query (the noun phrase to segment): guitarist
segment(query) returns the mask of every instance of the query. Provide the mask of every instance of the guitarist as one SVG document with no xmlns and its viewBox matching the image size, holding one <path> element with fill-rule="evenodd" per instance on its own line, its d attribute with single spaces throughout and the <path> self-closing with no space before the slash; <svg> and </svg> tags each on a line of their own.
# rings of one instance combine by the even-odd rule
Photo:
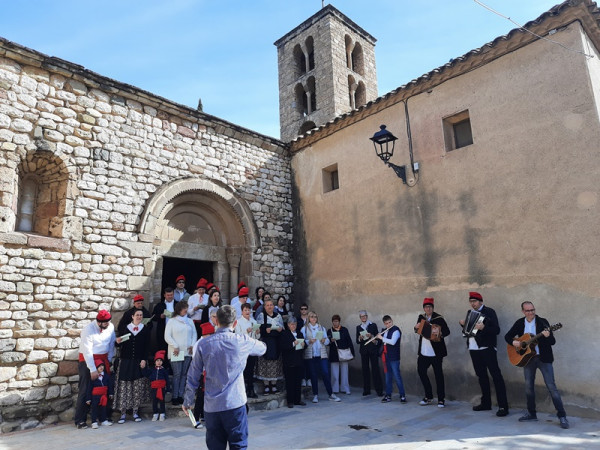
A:
<svg viewBox="0 0 600 450">
<path fill-rule="evenodd" d="M 569 425 L 560 395 L 555 383 L 552 363 L 554 359 L 551 346 L 556 342 L 553 333 L 549 330 L 550 326 L 547 320 L 536 315 L 534 304 L 530 301 L 524 301 L 521 306 L 525 318 L 517 320 L 505 336 L 505 341 L 519 350 L 521 341 L 514 339 L 528 333 L 532 336 L 543 333 L 535 348 L 536 355 L 527 364 L 524 368 L 525 386 L 525 391 L 527 403 L 527 413 L 519 418 L 519 422 L 537 421 L 535 395 L 535 382 L 536 370 L 539 369 L 550 394 L 559 419 L 561 428 L 568 429 Z"/>
</svg>

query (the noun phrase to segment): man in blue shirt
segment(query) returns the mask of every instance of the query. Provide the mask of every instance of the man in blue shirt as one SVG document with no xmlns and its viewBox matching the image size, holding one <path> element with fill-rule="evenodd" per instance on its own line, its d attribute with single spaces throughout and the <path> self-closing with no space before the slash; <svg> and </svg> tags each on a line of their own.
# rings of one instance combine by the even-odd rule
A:
<svg viewBox="0 0 600 450">
<path fill-rule="evenodd" d="M 194 399 L 203 371 L 206 371 L 204 408 L 206 427 L 206 443 L 209 450 L 226 449 L 228 442 L 230 449 L 246 449 L 248 444 L 248 427 L 246 407 L 247 400 L 243 374 L 248 356 L 262 356 L 266 351 L 266 345 L 262 342 L 244 335 L 234 334 L 234 329 L 237 323 L 235 309 L 229 305 L 224 305 L 217 312 L 218 327 L 215 334 L 198 341 L 193 359 L 188 372 L 184 401 L 182 407 L 185 412 L 194 405 Z"/>
</svg>

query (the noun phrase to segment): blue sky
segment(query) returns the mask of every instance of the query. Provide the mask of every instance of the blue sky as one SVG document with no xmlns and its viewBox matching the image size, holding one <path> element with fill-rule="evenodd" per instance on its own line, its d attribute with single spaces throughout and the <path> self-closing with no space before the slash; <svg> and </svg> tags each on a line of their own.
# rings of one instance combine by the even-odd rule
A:
<svg viewBox="0 0 600 450">
<path fill-rule="evenodd" d="M 269 136 L 279 137 L 277 58 L 275 41 L 321 8 L 321 0 L 225 0 L 217 1 L 195 0 L 104 0 L 100 2 L 65 0 L 0 0 L 0 36 L 41 52 L 79 64 L 102 75 L 130 84 L 185 105 L 195 108 L 201 97 L 206 112 Z M 515 28 L 510 22 L 493 14 L 471 0 L 338 0 L 331 3 L 377 39 L 376 50 L 379 96 Z M 555 0 L 483 0 L 487 5 L 520 23 L 532 20 L 559 2 Z M 551 51 L 565 51 L 549 44 Z"/>
</svg>

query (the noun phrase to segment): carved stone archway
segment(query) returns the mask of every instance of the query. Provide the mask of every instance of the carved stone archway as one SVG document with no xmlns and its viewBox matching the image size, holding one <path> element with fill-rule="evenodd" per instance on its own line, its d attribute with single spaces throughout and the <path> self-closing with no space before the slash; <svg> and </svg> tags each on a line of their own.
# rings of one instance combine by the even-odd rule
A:
<svg viewBox="0 0 600 450">
<path fill-rule="evenodd" d="M 220 286 L 223 299 L 230 299 L 235 296 L 238 280 L 243 278 L 250 285 L 259 285 L 262 280 L 254 279 L 253 255 L 260 246 L 260 236 L 251 211 L 246 202 L 230 188 L 218 182 L 195 178 L 174 181 L 158 190 L 148 203 L 140 223 L 140 234 L 153 242 L 152 256 L 146 265 L 146 272 L 151 278 L 148 288 L 151 299 L 160 299 L 163 262 L 163 257 L 201 260 L 213 262 L 213 280 Z"/>
</svg>

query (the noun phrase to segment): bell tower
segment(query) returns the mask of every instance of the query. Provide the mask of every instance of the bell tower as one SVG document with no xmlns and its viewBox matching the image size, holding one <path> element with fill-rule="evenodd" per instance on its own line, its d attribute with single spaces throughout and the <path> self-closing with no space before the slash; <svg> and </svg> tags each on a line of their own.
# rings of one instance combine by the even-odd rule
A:
<svg viewBox="0 0 600 450">
<path fill-rule="evenodd" d="M 288 142 L 314 128 L 322 125 L 340 115 L 346 113 L 363 105 L 377 97 L 377 82 L 374 50 L 376 39 L 331 5 L 327 5 L 318 12 L 275 42 L 278 52 L 280 130 L 281 140 Z"/>
</svg>

